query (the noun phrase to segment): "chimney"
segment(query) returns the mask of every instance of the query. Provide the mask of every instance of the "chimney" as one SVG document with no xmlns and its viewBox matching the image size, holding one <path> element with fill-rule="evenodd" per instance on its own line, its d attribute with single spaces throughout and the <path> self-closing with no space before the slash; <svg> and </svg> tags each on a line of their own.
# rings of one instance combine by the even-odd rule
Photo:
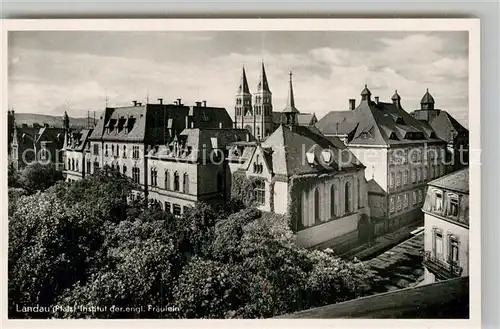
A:
<svg viewBox="0 0 500 329">
<path fill-rule="evenodd" d="M 163 104 L 163 98 L 158 98 L 157 101 L 158 99 L 159 104 Z"/>
<path fill-rule="evenodd" d="M 177 105 L 180 105 L 178 106 L 182 105 L 181 98 L 178 98 L 177 101 Z"/>
<path fill-rule="evenodd" d="M 138 101 L 137 106 L 141 106 L 142 104 L 143 103 L 139 102 Z"/>
<path fill-rule="evenodd" d="M 375 97 L 375 103 L 378 104 L 379 104 L 379 96 L 375 96 L 374 99 Z"/>
<path fill-rule="evenodd" d="M 207 101 L 205 100 L 203 100 L 203 107 L 207 107 L 206 106 Z"/>
<path fill-rule="evenodd" d="M 355 109 L 356 107 L 356 100 L 354 99 L 349 99 L 349 110 L 351 110 L 351 111 Z"/>
<path fill-rule="evenodd" d="M 135 100 L 133 101 L 132 101 L 134 106 L 137 106 L 137 101 Z"/>
<path fill-rule="evenodd" d="M 196 104 L 197 107 L 201 107 L 202 102 L 197 101 Z"/>
</svg>

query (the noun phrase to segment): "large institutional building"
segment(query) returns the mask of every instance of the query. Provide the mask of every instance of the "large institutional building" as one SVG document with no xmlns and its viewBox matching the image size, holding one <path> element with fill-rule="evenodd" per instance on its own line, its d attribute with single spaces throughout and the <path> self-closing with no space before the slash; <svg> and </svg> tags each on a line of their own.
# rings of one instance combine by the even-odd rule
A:
<svg viewBox="0 0 500 329">
<path fill-rule="evenodd" d="M 140 186 L 146 198 L 178 217 L 198 201 L 216 205 L 233 197 L 237 186 L 243 182 L 251 186 L 255 206 L 264 211 L 289 216 L 299 244 L 310 248 L 326 242 L 330 245 L 337 246 L 354 241 L 367 241 L 374 235 L 382 234 L 423 217 L 421 209 L 427 192 L 426 184 L 453 169 L 442 164 L 450 142 L 438 137 L 431 121 L 408 113 L 401 107 L 401 96 L 396 92 L 389 103 L 373 100 L 367 87 L 362 91 L 359 106 L 354 99 L 349 100 L 349 111 L 335 111 L 328 114 L 318 122 L 314 114 L 299 111 L 295 103 L 292 76 L 290 72 L 287 101 L 281 106 L 281 111 L 274 111 L 272 96 L 263 63 L 259 81 L 255 94 L 251 95 L 244 67 L 235 101 L 235 116 L 233 121 L 224 108 L 206 106 L 206 102 L 198 102 L 193 106 L 185 106 L 179 99 L 172 104 L 163 104 L 162 98 L 155 104 L 134 102 L 130 107 L 106 107 L 94 128 L 77 131 L 65 130 L 64 154 L 65 174 L 67 180 L 77 180 L 102 168 L 114 169 L 127 176 Z M 423 97 L 421 110 L 434 108 L 431 94 Z"/>
</svg>

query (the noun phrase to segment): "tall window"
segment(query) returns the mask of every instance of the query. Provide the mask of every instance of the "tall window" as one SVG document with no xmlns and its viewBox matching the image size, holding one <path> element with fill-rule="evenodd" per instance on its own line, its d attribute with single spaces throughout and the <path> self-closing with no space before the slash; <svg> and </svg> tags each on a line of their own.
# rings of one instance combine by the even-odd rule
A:
<svg viewBox="0 0 500 329">
<path fill-rule="evenodd" d="M 418 190 L 418 202 L 421 203 L 423 199 L 423 197 L 422 190 Z"/>
<path fill-rule="evenodd" d="M 412 170 L 412 183 L 416 183 L 417 177 L 417 172 L 415 168 Z"/>
<path fill-rule="evenodd" d="M 179 176 L 178 172 L 175 172 L 174 175 L 174 191 L 179 191 L 180 187 L 179 180 Z"/>
<path fill-rule="evenodd" d="M 165 207 L 165 212 L 167 213 L 171 213 L 171 204 L 170 202 L 166 202 L 164 203 Z"/>
<path fill-rule="evenodd" d="M 449 237 L 449 248 L 448 246 L 449 254 L 449 261 L 453 263 L 458 263 L 459 259 L 459 255 L 458 240 L 455 236 L 451 235 Z"/>
<path fill-rule="evenodd" d="M 153 167 L 152 166 L 150 174 L 151 178 L 151 186 L 157 186 L 157 169 Z"/>
<path fill-rule="evenodd" d="M 397 173 L 396 185 L 399 187 L 401 186 L 402 178 L 402 173 L 400 172 Z"/>
<path fill-rule="evenodd" d="M 330 189 L 330 213 L 332 218 L 336 216 L 335 209 L 335 187 L 333 184 Z"/>
<path fill-rule="evenodd" d="M 170 188 L 170 178 L 169 171 L 167 170 L 165 170 L 164 184 L 164 188 L 167 190 L 171 189 Z"/>
<path fill-rule="evenodd" d="M 111 153 L 113 157 L 115 155 L 115 151 L 114 144 L 112 144 L 111 149 L 112 150 Z"/>
<path fill-rule="evenodd" d="M 418 168 L 417 175 L 417 179 L 419 182 L 422 181 L 422 168 Z"/>
<path fill-rule="evenodd" d="M 434 231 L 433 240 L 433 249 L 434 257 L 439 258 L 437 259 L 442 259 L 443 255 L 443 236 L 441 231 L 440 230 L 436 230 Z"/>
<path fill-rule="evenodd" d="M 416 191 L 412 191 L 412 199 L 413 205 L 416 205 L 417 203 L 417 193 Z"/>
<path fill-rule="evenodd" d="M 389 210 L 392 214 L 395 210 L 394 197 L 391 197 L 389 203 Z"/>
<path fill-rule="evenodd" d="M 134 183 L 140 183 L 140 169 L 137 167 L 133 167 L 132 170 L 132 178 Z"/>
<path fill-rule="evenodd" d="M 319 190 L 320 189 L 316 188 L 314 194 L 314 217 L 316 222 L 317 222 L 321 221 L 320 214 L 320 199 Z"/>
<path fill-rule="evenodd" d="M 409 198 L 408 193 L 405 193 L 404 196 L 404 207 L 407 208 L 408 208 L 409 204 Z"/>
<path fill-rule="evenodd" d="M 72 159 L 71 162 L 71 170 L 74 171 L 75 171 L 75 159 Z"/>
<path fill-rule="evenodd" d="M 125 165 L 123 165 L 123 169 L 121 170 L 123 170 L 123 174 L 126 175 L 127 175 L 127 166 Z"/>
<path fill-rule="evenodd" d="M 91 161 L 89 160 L 87 160 L 87 163 L 86 172 L 89 173 L 91 172 Z"/>
<path fill-rule="evenodd" d="M 69 170 L 71 170 L 71 159 L 68 159 L 67 168 Z"/>
<path fill-rule="evenodd" d="M 396 199 L 396 207 L 399 212 L 402 208 L 402 203 L 401 196 L 398 195 Z"/>
<path fill-rule="evenodd" d="M 441 191 L 436 191 L 434 192 L 435 198 L 435 211 L 442 211 L 443 202 L 443 198 L 442 193 Z"/>
<path fill-rule="evenodd" d="M 79 163 L 78 159 L 76 159 L 75 164 L 75 168 L 78 173 L 79 171 Z"/>
<path fill-rule="evenodd" d="M 357 202 L 358 208 L 361 208 L 362 207 L 361 202 L 361 189 L 360 180 L 358 177 L 357 182 Z"/>
<path fill-rule="evenodd" d="M 458 215 L 458 195 L 452 194 L 448 194 L 449 204 L 447 211 L 448 216 L 457 217 Z"/>
<path fill-rule="evenodd" d="M 255 183 L 255 190 L 254 188 L 255 194 L 256 203 L 262 205 L 265 204 L 265 182 L 262 180 L 257 180 Z"/>
<path fill-rule="evenodd" d="M 139 146 L 133 146 L 133 157 L 134 159 L 138 159 L 139 157 Z"/>
<path fill-rule="evenodd" d="M 105 156 L 108 156 L 108 144 L 105 144 Z"/>
<path fill-rule="evenodd" d="M 126 145 L 123 145 L 123 158 L 126 158 L 127 157 L 126 150 Z"/>
<path fill-rule="evenodd" d="M 173 215 L 176 216 L 181 216 L 181 206 L 177 204 L 174 204 L 173 207 Z"/>
<path fill-rule="evenodd" d="M 409 180 L 409 171 L 407 170 L 405 170 L 404 177 L 404 184 L 408 184 Z"/>
<path fill-rule="evenodd" d="M 352 201 L 351 190 L 352 190 L 350 182 L 346 182 L 345 187 L 345 212 L 347 212 L 347 213 L 352 211 Z"/>
<path fill-rule="evenodd" d="M 189 178 L 187 173 L 184 173 L 183 178 L 183 192 L 187 194 L 188 192 L 189 194 Z"/>
<path fill-rule="evenodd" d="M 390 175 L 390 187 L 393 188 L 395 184 L 395 175 L 396 174 L 392 173 Z"/>
<path fill-rule="evenodd" d="M 120 173 L 120 167 L 118 163 L 116 166 L 116 169 L 117 173 Z"/>
<path fill-rule="evenodd" d="M 93 151 L 94 155 L 99 155 L 99 146 L 98 144 L 94 144 L 93 147 Z"/>
<path fill-rule="evenodd" d="M 423 180 L 426 181 L 427 181 L 428 177 L 428 167 L 426 166 L 423 170 Z"/>
</svg>

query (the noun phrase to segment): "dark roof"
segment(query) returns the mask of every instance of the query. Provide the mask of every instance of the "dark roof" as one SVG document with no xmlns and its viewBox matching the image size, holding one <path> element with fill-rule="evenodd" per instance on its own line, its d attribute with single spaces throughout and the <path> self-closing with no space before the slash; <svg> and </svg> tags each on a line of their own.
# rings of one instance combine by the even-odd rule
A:
<svg viewBox="0 0 500 329">
<path fill-rule="evenodd" d="M 305 126 L 313 126 L 317 121 L 317 119 L 314 113 L 297 113 L 297 121 L 298 125 Z M 285 122 L 285 114 L 281 112 L 272 112 L 272 120 L 274 124 L 279 124 L 283 122 Z"/>
<path fill-rule="evenodd" d="M 44 142 L 52 142 L 58 145 L 62 146 L 62 145 L 64 141 L 64 131 L 62 128 L 46 127 L 41 127 L 38 133 L 36 141 L 38 143 L 43 141 Z"/>
<path fill-rule="evenodd" d="M 469 276 L 453 279 L 430 284 L 383 293 L 316 308 L 282 316 L 279 318 L 298 318 L 321 319 L 348 318 L 383 319 L 419 319 L 432 318 L 436 319 L 469 318 Z"/>
<path fill-rule="evenodd" d="M 70 132 L 69 137 L 67 141 L 67 145 L 65 145 L 65 148 L 69 150 L 82 151 L 84 148 L 88 139 L 92 132 L 92 129 L 81 129 L 83 130 Z"/>
<path fill-rule="evenodd" d="M 453 142 L 453 136 L 449 133 L 452 132 L 458 135 L 463 135 L 468 134 L 468 130 L 464 127 L 451 115 L 445 111 L 440 111 L 439 115 L 436 116 L 430 123 L 435 132 L 438 137 L 448 142 Z"/>
<path fill-rule="evenodd" d="M 445 189 L 459 192 L 467 194 L 469 193 L 469 168 L 464 168 L 457 171 L 434 180 L 429 182 L 428 185 Z"/>
<path fill-rule="evenodd" d="M 380 102 L 376 103 L 368 100 L 362 100 L 356 109 L 349 111 L 333 111 L 329 113 L 318 122 L 316 126 L 324 135 L 347 135 L 349 143 L 364 145 L 393 145 L 406 144 L 418 142 L 444 142 L 437 138 L 433 138 L 427 126 L 423 125 L 400 107 L 392 103 L 388 103 Z"/>
<path fill-rule="evenodd" d="M 365 85 L 365 86 L 361 93 L 361 96 L 371 96 L 371 93 L 366 84 Z"/>
<path fill-rule="evenodd" d="M 433 104 L 435 103 L 434 99 L 427 89 L 426 92 L 422 98 L 420 103 L 423 104 Z"/>
<path fill-rule="evenodd" d="M 262 148 L 272 149 L 272 166 L 274 174 L 279 174 L 287 176 L 338 171 L 340 165 L 342 170 L 359 167 L 363 166 L 356 157 L 339 141 L 335 145 L 331 141 L 321 134 L 304 126 L 296 126 L 291 129 L 287 126 L 281 125 L 262 144 Z M 332 155 L 332 161 L 328 164 L 322 164 L 317 161 L 320 159 L 322 150 L 330 150 Z M 314 165 L 310 165 L 306 159 L 306 152 L 314 153 L 315 159 Z"/>
<path fill-rule="evenodd" d="M 285 113 L 299 113 L 299 111 L 295 106 L 294 96 L 293 89 L 292 77 L 292 73 L 290 72 L 289 88 L 288 92 L 287 101 L 286 105 L 282 112 Z"/>
</svg>

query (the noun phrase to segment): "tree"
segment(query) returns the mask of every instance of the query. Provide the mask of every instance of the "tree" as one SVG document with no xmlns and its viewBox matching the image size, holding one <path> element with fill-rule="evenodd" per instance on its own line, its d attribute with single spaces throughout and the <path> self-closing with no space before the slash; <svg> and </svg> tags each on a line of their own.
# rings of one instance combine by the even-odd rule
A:
<svg viewBox="0 0 500 329">
<path fill-rule="evenodd" d="M 42 191 L 53 185 L 58 181 L 63 180 L 62 172 L 57 170 L 54 164 L 46 164 L 46 165 L 37 162 L 30 164 L 24 168 L 20 174 L 18 182 L 20 186 L 26 190 L 30 194 L 31 194 L 37 191 Z"/>
</svg>

